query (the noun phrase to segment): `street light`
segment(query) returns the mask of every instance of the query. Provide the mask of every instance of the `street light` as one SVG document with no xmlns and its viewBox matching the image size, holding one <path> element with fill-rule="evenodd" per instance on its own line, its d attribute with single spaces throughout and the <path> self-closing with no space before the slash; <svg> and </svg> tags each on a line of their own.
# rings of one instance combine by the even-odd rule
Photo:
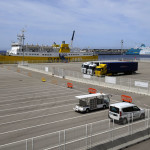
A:
<svg viewBox="0 0 150 150">
<path fill-rule="evenodd" d="M 21 49 L 23 53 L 23 66 L 24 64 L 24 42 L 25 38 L 24 34 L 25 30 L 23 28 L 22 30 L 22 34 L 20 35 L 16 35 L 18 36 L 19 44 L 21 45 Z"/>
</svg>

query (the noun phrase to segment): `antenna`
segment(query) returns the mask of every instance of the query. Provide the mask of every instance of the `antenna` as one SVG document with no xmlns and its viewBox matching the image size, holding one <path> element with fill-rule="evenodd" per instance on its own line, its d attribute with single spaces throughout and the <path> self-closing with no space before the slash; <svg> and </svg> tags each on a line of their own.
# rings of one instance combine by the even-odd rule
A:
<svg viewBox="0 0 150 150">
<path fill-rule="evenodd" d="M 17 35 L 18 38 L 17 38 L 19 42 L 19 44 L 24 45 L 25 35 L 24 37 L 24 32 L 25 32 L 24 28 L 20 31 L 22 31 L 22 33 Z"/>
</svg>

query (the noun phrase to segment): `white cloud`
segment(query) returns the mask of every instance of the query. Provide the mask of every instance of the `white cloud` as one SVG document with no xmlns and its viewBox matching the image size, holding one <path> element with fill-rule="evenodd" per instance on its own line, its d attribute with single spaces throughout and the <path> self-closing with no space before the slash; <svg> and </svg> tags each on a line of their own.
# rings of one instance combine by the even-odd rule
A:
<svg viewBox="0 0 150 150">
<path fill-rule="evenodd" d="M 83 39 L 77 38 L 84 41 L 87 36 L 89 41 L 93 41 L 93 38 L 98 39 L 97 37 L 106 37 L 100 40 L 107 39 L 108 36 L 112 38 L 112 40 L 118 40 L 123 36 L 127 38 L 133 38 L 137 37 L 139 41 L 146 35 L 143 33 L 149 31 L 150 27 L 149 15 L 150 13 L 150 0 L 57 0 L 57 2 L 52 0 L 40 0 L 36 1 L 28 0 L 0 0 L 0 26 L 6 26 L 7 30 L 11 27 L 17 28 L 17 26 L 20 31 L 20 27 L 26 25 L 30 28 L 30 32 L 36 29 L 38 35 L 42 30 L 46 30 L 52 33 L 52 38 L 69 31 L 74 29 L 78 31 L 78 36 L 83 36 Z M 61 37 L 65 37 L 70 35 L 60 35 Z M 83 45 L 80 41 L 78 45 Z M 44 36 L 47 37 L 47 35 Z M 105 43 L 105 41 L 102 42 Z"/>
</svg>

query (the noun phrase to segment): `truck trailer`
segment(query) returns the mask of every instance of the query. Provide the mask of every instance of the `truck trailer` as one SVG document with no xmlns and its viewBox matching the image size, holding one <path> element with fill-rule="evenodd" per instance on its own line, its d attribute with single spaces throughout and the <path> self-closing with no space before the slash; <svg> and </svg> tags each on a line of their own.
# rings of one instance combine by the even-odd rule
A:
<svg viewBox="0 0 150 150">
<path fill-rule="evenodd" d="M 96 67 L 95 72 L 95 76 L 108 75 L 112 75 L 120 73 L 129 74 L 131 74 L 138 70 L 138 62 L 101 62 L 101 64 L 100 65 Z"/>
</svg>

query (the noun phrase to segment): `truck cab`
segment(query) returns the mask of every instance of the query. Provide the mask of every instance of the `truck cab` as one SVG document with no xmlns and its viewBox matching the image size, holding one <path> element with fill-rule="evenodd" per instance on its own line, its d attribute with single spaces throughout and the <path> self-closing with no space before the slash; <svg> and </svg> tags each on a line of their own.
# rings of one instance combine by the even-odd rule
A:
<svg viewBox="0 0 150 150">
<path fill-rule="evenodd" d="M 90 64 L 89 67 L 89 69 L 87 69 L 87 74 L 92 75 L 94 75 L 94 72 L 97 65 L 95 64 Z"/>
<path fill-rule="evenodd" d="M 101 64 L 95 68 L 95 76 L 99 76 L 104 75 L 107 73 L 107 65 L 105 64 Z"/>
<path fill-rule="evenodd" d="M 90 94 L 86 95 L 74 96 L 78 99 L 79 103 L 77 104 L 76 105 L 73 109 L 77 112 L 87 112 L 87 113 L 93 110 L 99 109 L 102 108 L 104 109 L 109 108 L 110 99 L 110 95 L 108 94 L 101 93 L 97 93 L 95 94 Z"/>
<path fill-rule="evenodd" d="M 89 65 L 93 62 L 86 62 L 82 64 L 81 71 L 83 74 L 87 74 L 87 70 L 89 67 Z"/>
<path fill-rule="evenodd" d="M 100 62 L 92 62 L 94 63 L 90 64 L 88 69 L 87 70 L 87 74 L 91 75 L 92 77 L 95 73 L 95 70 L 98 65 L 100 65 Z"/>
</svg>

